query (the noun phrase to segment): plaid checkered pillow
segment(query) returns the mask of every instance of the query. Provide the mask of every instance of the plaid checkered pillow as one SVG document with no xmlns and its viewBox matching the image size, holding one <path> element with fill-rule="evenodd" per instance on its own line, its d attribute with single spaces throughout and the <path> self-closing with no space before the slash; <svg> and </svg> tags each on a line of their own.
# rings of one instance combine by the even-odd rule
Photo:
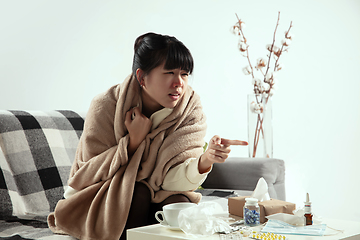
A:
<svg viewBox="0 0 360 240">
<path fill-rule="evenodd" d="M 31 111 L 27 112 L 23 111 L 6 111 L 0 110 L 0 180 L 0 218 L 13 215 L 20 217 L 36 215 L 37 216 L 46 215 L 51 211 L 53 211 L 58 200 L 62 198 L 76 150 L 80 136 L 82 132 L 84 122 L 83 118 L 76 113 L 71 111 L 51 111 L 47 112 Z"/>
</svg>

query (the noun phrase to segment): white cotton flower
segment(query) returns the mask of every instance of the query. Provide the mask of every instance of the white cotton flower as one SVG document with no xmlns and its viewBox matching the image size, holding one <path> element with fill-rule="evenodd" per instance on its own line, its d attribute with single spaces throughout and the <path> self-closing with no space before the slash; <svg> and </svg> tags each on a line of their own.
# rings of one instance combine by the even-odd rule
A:
<svg viewBox="0 0 360 240">
<path fill-rule="evenodd" d="M 247 49 L 248 45 L 246 43 L 242 42 L 240 42 L 239 45 L 239 49 L 241 52 L 245 52 Z"/>
<path fill-rule="evenodd" d="M 262 103 L 257 103 L 253 101 L 252 103 L 251 101 L 250 108 L 251 112 L 258 114 L 262 113 L 263 111 L 263 107 Z"/>
<path fill-rule="evenodd" d="M 283 39 L 282 38 L 281 44 L 285 46 L 289 46 L 291 44 L 291 40 L 287 38 Z"/>
<path fill-rule="evenodd" d="M 279 56 L 281 53 L 280 48 L 278 47 L 274 44 L 275 45 L 269 44 L 267 46 L 266 44 L 266 49 L 271 52 L 273 52 L 276 56 Z M 272 51 L 271 50 L 272 47 Z"/>
<path fill-rule="evenodd" d="M 242 21 L 240 21 L 240 26 L 239 24 L 240 28 L 240 29 L 244 29 L 246 26 L 244 22 Z"/>
<path fill-rule="evenodd" d="M 269 91 L 271 87 L 270 83 L 265 82 L 261 82 L 258 86 L 258 88 L 260 92 L 260 93 L 264 93 Z"/>
<path fill-rule="evenodd" d="M 257 63 L 257 68 L 261 68 L 266 66 L 267 62 L 268 61 L 264 58 L 258 58 Z"/>
<path fill-rule="evenodd" d="M 264 83 L 263 85 L 264 91 L 269 91 L 270 89 L 270 84 L 268 83 Z"/>
<path fill-rule="evenodd" d="M 236 25 L 234 26 L 229 30 L 235 35 L 239 35 L 239 31 L 240 33 L 238 26 Z"/>
<path fill-rule="evenodd" d="M 265 82 L 270 84 L 274 84 L 276 80 L 276 72 L 268 72 L 265 76 L 265 80 L 264 80 Z"/>
<path fill-rule="evenodd" d="M 293 40 L 294 36 L 295 35 L 289 32 L 285 31 L 285 38 L 292 40 Z"/>
<path fill-rule="evenodd" d="M 275 53 L 279 52 L 280 48 L 275 45 L 273 47 L 273 52 Z"/>
<path fill-rule="evenodd" d="M 266 47 L 267 50 L 271 52 L 272 46 L 272 44 L 267 44 Z"/>
<path fill-rule="evenodd" d="M 251 68 L 249 67 L 251 66 L 247 66 L 242 69 L 244 74 L 246 75 L 250 75 L 252 72 Z"/>
<path fill-rule="evenodd" d="M 262 96 L 263 96 L 263 99 L 267 99 L 270 95 L 269 96 L 269 92 L 264 92 Z M 265 106 L 266 108 L 266 105 Z"/>
<path fill-rule="evenodd" d="M 263 93 L 265 90 L 264 85 L 259 85 L 261 86 L 258 86 L 260 93 Z"/>
<path fill-rule="evenodd" d="M 252 81 L 252 85 L 257 85 L 261 84 L 261 80 L 258 78 L 253 78 Z"/>
</svg>

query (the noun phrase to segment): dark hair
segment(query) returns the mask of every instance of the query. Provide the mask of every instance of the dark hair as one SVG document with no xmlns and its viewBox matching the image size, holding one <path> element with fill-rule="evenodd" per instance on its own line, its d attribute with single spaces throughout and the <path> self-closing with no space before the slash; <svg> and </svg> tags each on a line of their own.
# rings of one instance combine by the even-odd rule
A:
<svg viewBox="0 0 360 240">
<path fill-rule="evenodd" d="M 183 43 L 178 40 L 174 37 L 152 33 L 147 33 L 140 36 L 136 39 L 134 46 L 134 54 L 132 70 L 134 76 L 136 77 L 136 70 L 139 68 L 144 71 L 145 74 L 147 74 L 153 69 L 157 67 L 164 62 L 165 62 L 164 68 L 169 70 L 179 68 L 183 70 L 188 71 L 190 75 L 193 70 L 194 65 L 192 56 L 190 52 Z"/>
</svg>

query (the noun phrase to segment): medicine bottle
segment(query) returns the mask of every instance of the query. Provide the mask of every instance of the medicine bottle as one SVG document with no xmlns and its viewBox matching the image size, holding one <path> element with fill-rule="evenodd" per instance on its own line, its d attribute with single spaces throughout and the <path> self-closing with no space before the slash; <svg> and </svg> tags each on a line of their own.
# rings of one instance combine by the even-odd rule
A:
<svg viewBox="0 0 360 240">
<path fill-rule="evenodd" d="M 246 226 L 256 226 L 260 224 L 260 208 L 258 204 L 258 199 L 254 198 L 246 198 L 245 201 L 246 201 L 244 206 L 243 211 L 244 221 Z"/>
<path fill-rule="evenodd" d="M 309 193 L 306 194 L 305 211 L 305 215 L 304 213 L 305 221 L 305 225 L 312 225 L 313 223 L 312 217 L 313 218 L 311 207 L 311 203 L 309 197 Z"/>
</svg>

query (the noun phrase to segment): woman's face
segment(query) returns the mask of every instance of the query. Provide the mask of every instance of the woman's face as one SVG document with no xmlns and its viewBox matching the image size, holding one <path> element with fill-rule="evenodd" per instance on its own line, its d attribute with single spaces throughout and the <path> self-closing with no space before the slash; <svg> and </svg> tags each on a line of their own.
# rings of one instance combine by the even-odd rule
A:
<svg viewBox="0 0 360 240">
<path fill-rule="evenodd" d="M 171 69 L 173 70 L 164 69 L 164 63 L 150 71 L 150 73 L 146 75 L 141 78 L 138 77 L 142 86 L 142 90 L 143 104 L 147 111 L 153 113 L 163 108 L 174 108 L 180 100 L 187 89 L 189 72 L 179 69 Z"/>
</svg>

